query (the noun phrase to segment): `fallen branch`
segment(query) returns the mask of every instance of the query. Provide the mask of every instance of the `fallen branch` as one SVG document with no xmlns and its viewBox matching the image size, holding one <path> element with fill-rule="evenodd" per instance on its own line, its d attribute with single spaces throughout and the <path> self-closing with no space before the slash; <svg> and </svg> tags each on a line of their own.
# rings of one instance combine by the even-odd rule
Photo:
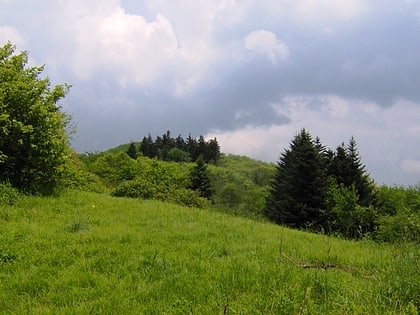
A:
<svg viewBox="0 0 420 315">
<path fill-rule="evenodd" d="M 304 263 L 296 261 L 291 258 L 285 254 L 284 253 L 280 253 L 283 258 L 284 258 L 294 265 L 298 267 L 307 268 L 327 269 L 330 268 L 338 268 L 337 265 L 333 264 L 325 263 L 323 262 L 319 264 Z"/>
<path fill-rule="evenodd" d="M 289 262 L 295 266 L 302 268 L 306 268 L 325 269 L 323 270 L 335 268 L 352 274 L 353 275 L 355 274 L 357 270 L 356 269 L 349 266 L 341 266 L 339 265 L 322 262 L 323 263 L 306 263 L 292 259 L 292 258 L 281 252 L 280 251 L 280 255 Z M 364 278 L 372 278 L 376 277 L 376 271 L 372 274 L 364 274 L 360 272 L 359 274 Z"/>
</svg>

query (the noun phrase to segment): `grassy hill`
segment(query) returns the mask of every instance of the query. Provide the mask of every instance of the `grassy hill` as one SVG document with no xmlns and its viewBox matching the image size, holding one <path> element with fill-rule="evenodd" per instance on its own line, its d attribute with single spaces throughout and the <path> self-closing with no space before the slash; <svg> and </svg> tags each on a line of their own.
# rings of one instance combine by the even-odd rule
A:
<svg viewBox="0 0 420 315">
<path fill-rule="evenodd" d="M 273 314 L 417 314 L 420 288 L 419 261 L 419 248 L 412 244 L 388 245 L 365 241 L 348 241 L 289 229 L 205 209 L 201 210 L 155 201 L 111 197 L 107 195 L 82 192 L 67 192 L 58 197 L 20 197 L 14 205 L 0 204 L 0 313 L 5 314 Z"/>
</svg>

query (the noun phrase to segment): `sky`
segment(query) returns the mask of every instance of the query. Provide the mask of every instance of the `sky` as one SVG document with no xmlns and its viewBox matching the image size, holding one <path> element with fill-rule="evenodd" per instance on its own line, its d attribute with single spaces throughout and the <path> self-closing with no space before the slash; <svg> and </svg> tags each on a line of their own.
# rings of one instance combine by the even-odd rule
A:
<svg viewBox="0 0 420 315">
<path fill-rule="evenodd" d="M 141 0 L 0 0 L 0 46 L 10 40 L 16 47 L 16 51 L 28 51 L 31 65 L 45 65 L 44 75 L 49 77 L 52 84 L 70 83 L 71 91 L 60 103 L 62 110 L 71 115 L 77 131 L 72 138 L 72 147 L 79 152 L 101 151 L 121 144 L 140 140 L 149 133 L 154 137 L 170 131 L 173 136 L 203 135 L 208 139 L 216 137 L 224 153 L 238 154 L 275 163 L 302 127 L 329 148 L 334 149 L 354 136 L 367 171 L 378 185 L 417 185 L 420 181 L 420 0 Z"/>
</svg>

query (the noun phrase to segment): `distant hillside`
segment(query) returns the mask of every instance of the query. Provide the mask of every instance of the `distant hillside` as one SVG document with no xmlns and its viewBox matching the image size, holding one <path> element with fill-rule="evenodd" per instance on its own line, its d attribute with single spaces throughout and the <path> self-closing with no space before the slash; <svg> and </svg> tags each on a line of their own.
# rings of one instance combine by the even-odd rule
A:
<svg viewBox="0 0 420 315">
<path fill-rule="evenodd" d="M 176 201 L 185 204 L 193 204 L 198 205 L 196 201 L 192 200 L 184 189 L 188 188 L 189 174 L 195 163 L 191 162 L 182 162 L 164 161 L 143 157 L 140 152 L 137 160 L 128 158 L 127 151 L 131 144 L 126 143 L 105 151 L 79 155 L 90 172 L 99 177 L 99 180 L 107 189 L 97 189 L 97 191 L 117 191 L 118 195 L 124 194 L 132 196 L 148 196 L 153 199 Z M 269 185 L 274 174 L 275 164 L 256 160 L 247 157 L 222 153 L 216 163 L 207 164 L 214 192 L 212 200 L 212 206 L 221 211 L 248 217 L 261 219 L 265 204 L 265 200 L 269 190 Z M 140 189 L 147 193 L 134 193 Z M 140 143 L 134 143 L 137 147 Z"/>
</svg>

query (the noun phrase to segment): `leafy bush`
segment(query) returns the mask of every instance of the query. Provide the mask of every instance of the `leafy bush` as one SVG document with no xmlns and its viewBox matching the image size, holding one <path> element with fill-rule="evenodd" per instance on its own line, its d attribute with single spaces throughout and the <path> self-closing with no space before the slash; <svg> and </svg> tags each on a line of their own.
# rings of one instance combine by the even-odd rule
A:
<svg viewBox="0 0 420 315">
<path fill-rule="evenodd" d="M 401 187 L 393 187 L 383 186 L 378 189 L 377 197 L 378 196 L 377 208 L 379 215 L 378 222 L 378 226 L 374 235 L 377 240 L 388 242 L 399 242 L 410 241 L 418 243 L 420 242 L 420 189 L 411 187 L 407 188 Z"/>
<path fill-rule="evenodd" d="M 190 162 L 191 160 L 190 154 L 180 149 L 175 147 L 175 148 L 170 149 L 167 153 L 166 159 L 169 161 L 182 162 Z"/>
<path fill-rule="evenodd" d="M 169 195 L 168 193 L 166 200 L 164 201 L 169 201 L 177 204 L 186 206 L 191 207 L 200 208 L 204 208 L 209 207 L 210 203 L 208 199 L 200 196 L 200 194 L 196 191 L 195 191 L 188 189 L 177 189 L 173 191 L 171 191 Z"/>
<path fill-rule="evenodd" d="M 131 159 L 125 152 L 121 152 L 117 153 L 107 153 L 99 157 L 91 166 L 91 171 L 96 174 L 100 176 L 108 181 L 112 184 L 118 183 L 123 180 L 129 180 L 134 179 L 138 172 L 138 168 L 135 160 Z"/>
<path fill-rule="evenodd" d="M 358 204 L 358 197 L 356 189 L 354 185 L 349 188 L 342 184 L 338 185 L 332 184 L 329 190 L 329 198 L 328 198 L 331 210 L 330 219 L 331 220 L 330 225 L 333 230 L 348 238 L 359 238 L 365 235 L 365 234 L 374 230 L 376 222 L 376 210 L 372 207 L 363 207 Z"/>
<path fill-rule="evenodd" d="M 149 181 L 145 178 L 136 178 L 135 180 L 123 182 L 114 189 L 111 193 L 113 196 L 120 197 L 127 197 L 145 199 L 152 199 L 170 202 L 191 207 L 203 208 L 209 205 L 209 203 L 207 199 L 200 196 L 198 192 L 183 188 L 178 188 L 175 186 L 165 186 L 155 183 Z"/>
<path fill-rule="evenodd" d="M 157 185 L 151 182 L 144 178 L 136 178 L 136 180 L 126 181 L 120 183 L 117 187 L 112 190 L 111 195 L 118 197 L 126 197 L 146 199 L 162 199 L 158 197 L 163 194 L 162 189 Z"/>
<path fill-rule="evenodd" d="M 420 243 L 420 217 L 419 213 L 415 213 L 411 212 L 406 208 L 400 210 L 397 214 L 392 216 L 388 215 L 383 216 L 378 219 L 379 226 L 375 234 L 376 239 L 380 241 L 389 242 L 401 242 L 410 241 Z"/>
<path fill-rule="evenodd" d="M 0 204 L 14 205 L 16 202 L 19 196 L 19 191 L 15 188 L 9 183 L 0 183 Z"/>
<path fill-rule="evenodd" d="M 60 106 L 56 103 L 68 93 L 70 86 L 66 84 L 58 85 L 51 87 L 49 79 L 40 77 L 45 67 L 27 67 L 28 61 L 27 51 L 14 54 L 15 48 L 12 44 L 8 43 L 0 48 L 0 181 L 9 181 L 21 191 L 32 193 L 51 194 L 61 181 L 63 176 L 64 166 L 68 161 L 69 148 L 67 131 L 70 121 L 70 116 L 62 112 Z"/>
</svg>

